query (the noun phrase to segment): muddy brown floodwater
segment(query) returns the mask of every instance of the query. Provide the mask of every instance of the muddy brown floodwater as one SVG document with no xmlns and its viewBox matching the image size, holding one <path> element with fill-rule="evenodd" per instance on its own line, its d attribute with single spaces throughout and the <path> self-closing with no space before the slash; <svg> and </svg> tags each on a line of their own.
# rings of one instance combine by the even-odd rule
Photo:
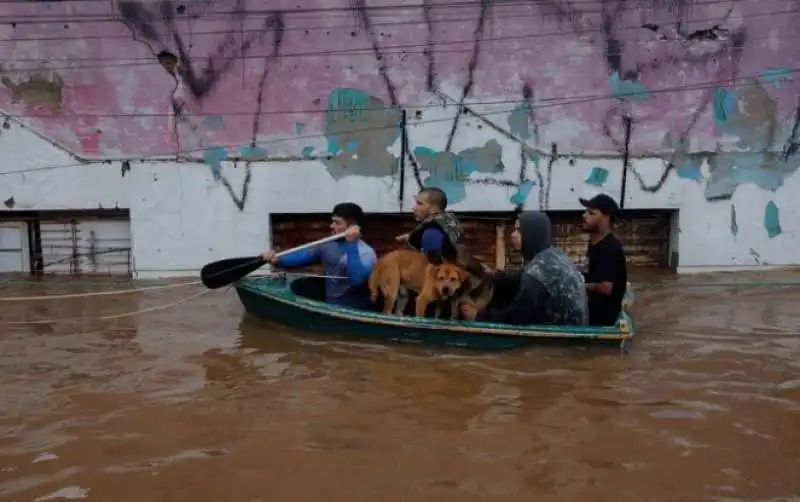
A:
<svg viewBox="0 0 800 502">
<path fill-rule="evenodd" d="M 214 291 L 170 309 L 100 320 L 95 317 L 156 308 L 202 291 L 200 286 L 85 298 L 0 302 L 0 502 L 75 499 L 115 502 L 240 502 L 615 501 L 800 501 L 800 274 L 764 273 L 673 279 L 637 292 L 635 311 L 641 336 L 625 353 L 615 349 L 546 346 L 492 354 L 367 342 L 297 332 L 246 317 L 233 292 Z M 0 286 L 0 297 L 79 293 L 131 287 L 119 283 L 63 281 Z M 78 318 L 64 323 L 8 324 L 58 318 Z M 795 285 L 769 286 L 773 281 L 793 281 Z"/>
</svg>

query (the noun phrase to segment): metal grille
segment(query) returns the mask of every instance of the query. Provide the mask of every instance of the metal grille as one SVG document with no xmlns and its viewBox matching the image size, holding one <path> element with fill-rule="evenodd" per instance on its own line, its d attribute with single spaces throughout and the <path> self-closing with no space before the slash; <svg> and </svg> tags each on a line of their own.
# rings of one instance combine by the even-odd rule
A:
<svg viewBox="0 0 800 502">
<path fill-rule="evenodd" d="M 44 273 L 66 274 L 131 275 L 131 246 L 129 224 L 127 220 L 116 219 L 100 220 L 73 220 L 66 221 L 44 221 L 40 222 L 41 260 Z"/>
</svg>

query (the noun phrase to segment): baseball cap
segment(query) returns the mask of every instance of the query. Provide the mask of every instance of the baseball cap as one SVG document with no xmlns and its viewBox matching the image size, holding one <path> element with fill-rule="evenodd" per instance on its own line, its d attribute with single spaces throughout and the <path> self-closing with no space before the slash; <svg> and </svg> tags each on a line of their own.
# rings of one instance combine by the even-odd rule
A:
<svg viewBox="0 0 800 502">
<path fill-rule="evenodd" d="M 581 205 L 588 209 L 593 209 L 599 211 L 603 214 L 612 218 L 614 218 L 619 210 L 619 207 L 613 198 L 606 194 L 599 194 L 590 199 L 579 198 Z"/>
</svg>

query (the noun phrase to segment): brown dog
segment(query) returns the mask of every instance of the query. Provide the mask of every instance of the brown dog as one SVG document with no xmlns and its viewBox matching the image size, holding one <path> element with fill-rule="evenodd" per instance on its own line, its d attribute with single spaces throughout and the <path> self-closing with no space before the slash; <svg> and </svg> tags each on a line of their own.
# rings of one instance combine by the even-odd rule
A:
<svg viewBox="0 0 800 502">
<path fill-rule="evenodd" d="M 491 301 L 494 294 L 494 283 L 491 276 L 487 273 L 483 266 L 473 255 L 468 247 L 464 245 L 457 245 L 457 263 L 468 272 L 469 277 L 451 301 L 451 319 L 456 319 L 459 314 L 459 306 L 463 303 L 470 303 L 474 305 L 478 313 L 484 312 Z"/>
<path fill-rule="evenodd" d="M 403 249 L 390 252 L 381 258 L 376 264 L 369 278 L 369 286 L 372 302 L 377 303 L 378 294 L 382 293 L 384 300 L 383 313 L 389 314 L 394 307 L 395 315 L 402 315 L 409 298 L 409 291 L 417 292 L 415 315 L 423 318 L 430 303 L 451 299 L 469 278 L 469 274 L 463 269 L 454 264 L 444 263 L 440 265 L 431 264 L 423 253 L 415 250 L 407 250 Z M 436 318 L 441 313 L 437 305 Z"/>
</svg>

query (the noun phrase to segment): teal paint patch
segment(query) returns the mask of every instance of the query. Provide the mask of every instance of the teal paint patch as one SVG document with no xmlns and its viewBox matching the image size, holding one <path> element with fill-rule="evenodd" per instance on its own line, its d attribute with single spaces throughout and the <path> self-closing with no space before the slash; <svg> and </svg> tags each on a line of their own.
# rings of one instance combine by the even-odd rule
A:
<svg viewBox="0 0 800 502">
<path fill-rule="evenodd" d="M 423 181 L 424 187 L 437 187 L 444 191 L 449 201 L 456 203 L 462 201 L 466 195 L 465 183 L 469 176 L 474 170 L 474 165 L 463 162 L 458 155 L 448 152 L 441 152 L 425 147 L 416 147 L 414 151 L 414 155 L 418 162 L 429 170 L 429 175 Z"/>
<path fill-rule="evenodd" d="M 619 72 L 615 72 L 608 78 L 612 96 L 621 99 L 640 102 L 649 99 L 648 91 L 644 85 L 639 82 L 630 80 L 624 80 L 620 78 Z"/>
<path fill-rule="evenodd" d="M 525 205 L 532 190 L 536 183 L 531 180 L 527 180 L 522 182 L 518 188 L 516 193 L 509 198 L 509 202 L 515 205 L 523 206 Z"/>
<path fill-rule="evenodd" d="M 398 157 L 389 152 L 389 148 L 397 141 L 401 133 L 401 109 L 393 107 L 386 107 L 383 101 L 361 90 L 349 88 L 340 88 L 332 91 L 328 97 L 324 130 L 324 134 L 327 140 L 327 156 L 321 159 L 331 176 L 338 180 L 346 176 L 354 175 L 379 177 L 396 175 Z"/>
<path fill-rule="evenodd" d="M 587 184 L 599 187 L 601 187 L 605 184 L 609 177 L 609 171 L 601 167 L 594 166 L 585 181 Z"/>
<path fill-rule="evenodd" d="M 714 110 L 715 121 L 718 128 L 723 128 L 730 116 L 737 108 L 737 100 L 735 91 L 724 88 L 716 88 L 714 92 L 713 104 Z"/>
<path fill-rule="evenodd" d="M 527 102 L 523 102 L 516 106 L 510 113 L 507 121 L 508 123 L 510 132 L 519 139 L 526 140 L 533 138 L 533 109 L 531 103 Z"/>
<path fill-rule="evenodd" d="M 223 120 L 221 116 L 217 115 L 209 115 L 204 118 L 203 122 L 206 127 L 211 130 L 216 131 L 220 131 L 224 129 L 225 125 Z"/>
<path fill-rule="evenodd" d="M 528 158 L 535 163 L 538 163 L 541 159 L 541 155 L 538 151 L 534 150 L 528 153 Z"/>
<path fill-rule="evenodd" d="M 704 180 L 701 169 L 703 160 L 702 156 L 690 156 L 682 160 L 683 164 L 676 169 L 676 173 L 679 178 L 691 180 L 700 182 L 700 181 Z"/>
<path fill-rule="evenodd" d="M 772 85 L 775 89 L 780 89 L 782 82 L 793 79 L 791 78 L 795 70 L 787 68 L 778 68 L 774 69 L 766 69 L 760 72 L 760 78 Z"/>
<path fill-rule="evenodd" d="M 311 158 L 313 154 L 314 148 L 313 146 L 305 146 L 301 151 L 301 156 L 304 158 Z"/>
<path fill-rule="evenodd" d="M 300 122 L 296 122 L 294 126 L 295 132 L 295 134 L 299 135 L 303 133 L 305 131 L 306 127 L 305 123 Z"/>
<path fill-rule="evenodd" d="M 371 107 L 371 97 L 364 91 L 352 88 L 339 88 L 332 91 L 329 96 L 327 109 L 328 113 L 340 113 L 342 118 L 356 124 Z"/>
<path fill-rule="evenodd" d="M 328 144 L 327 150 L 329 154 L 334 154 L 340 151 L 341 149 L 339 145 L 338 137 L 329 137 L 328 139 L 327 146 Z"/>
<path fill-rule="evenodd" d="M 766 206 L 764 216 L 764 227 L 767 232 L 768 237 L 771 239 L 781 234 L 782 232 L 780 221 L 779 209 L 771 200 Z"/>
<path fill-rule="evenodd" d="M 415 157 L 419 159 L 427 157 L 434 158 L 440 153 L 443 153 L 428 147 L 421 147 L 415 147 L 413 152 Z"/>
<path fill-rule="evenodd" d="M 730 212 L 730 229 L 731 233 L 734 237 L 738 235 L 738 229 L 737 214 L 735 205 L 731 205 Z"/>
<path fill-rule="evenodd" d="M 763 190 L 775 191 L 782 186 L 787 178 L 800 168 L 800 156 L 789 157 L 773 154 L 782 148 L 790 137 L 793 124 L 791 119 L 779 120 L 777 116 L 777 103 L 761 85 L 757 83 L 737 91 L 721 88 L 715 90 L 713 99 L 715 122 L 718 130 L 724 134 L 737 138 L 736 151 L 719 152 L 709 156 L 709 174 L 705 189 L 705 198 L 710 201 L 714 200 L 731 199 L 737 187 L 748 182 L 754 184 Z M 740 109 L 752 110 L 747 115 L 740 113 Z"/>
<path fill-rule="evenodd" d="M 438 151 L 427 147 L 416 147 L 413 153 L 420 166 L 430 174 L 422 181 L 425 187 L 437 187 L 446 192 L 449 201 L 456 203 L 463 200 L 466 195 L 465 185 L 470 175 L 477 172 L 492 173 L 498 173 L 504 171 L 504 166 L 502 162 L 502 148 L 496 140 L 490 140 L 484 146 L 469 148 L 458 153 Z"/>
<path fill-rule="evenodd" d="M 705 196 L 707 200 L 722 200 L 731 198 L 736 188 L 742 184 L 752 183 L 764 190 L 774 192 L 784 184 L 786 178 L 796 171 L 800 163 L 800 159 L 795 159 L 790 163 L 783 163 L 777 156 L 760 152 L 731 152 L 717 154 L 709 159 L 710 167 L 710 175 L 705 190 Z"/>
<path fill-rule="evenodd" d="M 266 159 L 268 152 L 264 149 L 258 146 L 243 146 L 239 148 L 240 156 L 244 158 L 253 159 Z"/>
<path fill-rule="evenodd" d="M 205 164 L 209 167 L 215 180 L 221 180 L 222 162 L 228 158 L 228 153 L 226 149 L 221 147 L 213 147 L 205 150 L 203 154 Z"/>
<path fill-rule="evenodd" d="M 737 137 L 739 140 L 736 146 L 740 149 L 747 151 L 755 151 L 774 146 L 768 144 L 768 138 L 766 131 L 759 130 L 762 124 L 751 123 L 751 117 L 745 116 L 740 112 L 740 102 L 748 96 L 752 101 L 754 92 L 751 90 L 749 94 L 745 91 L 738 91 L 730 89 L 719 88 L 714 91 L 713 104 L 716 128 L 724 134 Z M 765 101 L 771 99 L 766 93 L 757 95 L 759 99 L 755 102 L 747 101 L 744 106 L 762 108 L 771 104 Z M 777 137 L 773 136 L 769 138 L 775 141 Z"/>
</svg>

